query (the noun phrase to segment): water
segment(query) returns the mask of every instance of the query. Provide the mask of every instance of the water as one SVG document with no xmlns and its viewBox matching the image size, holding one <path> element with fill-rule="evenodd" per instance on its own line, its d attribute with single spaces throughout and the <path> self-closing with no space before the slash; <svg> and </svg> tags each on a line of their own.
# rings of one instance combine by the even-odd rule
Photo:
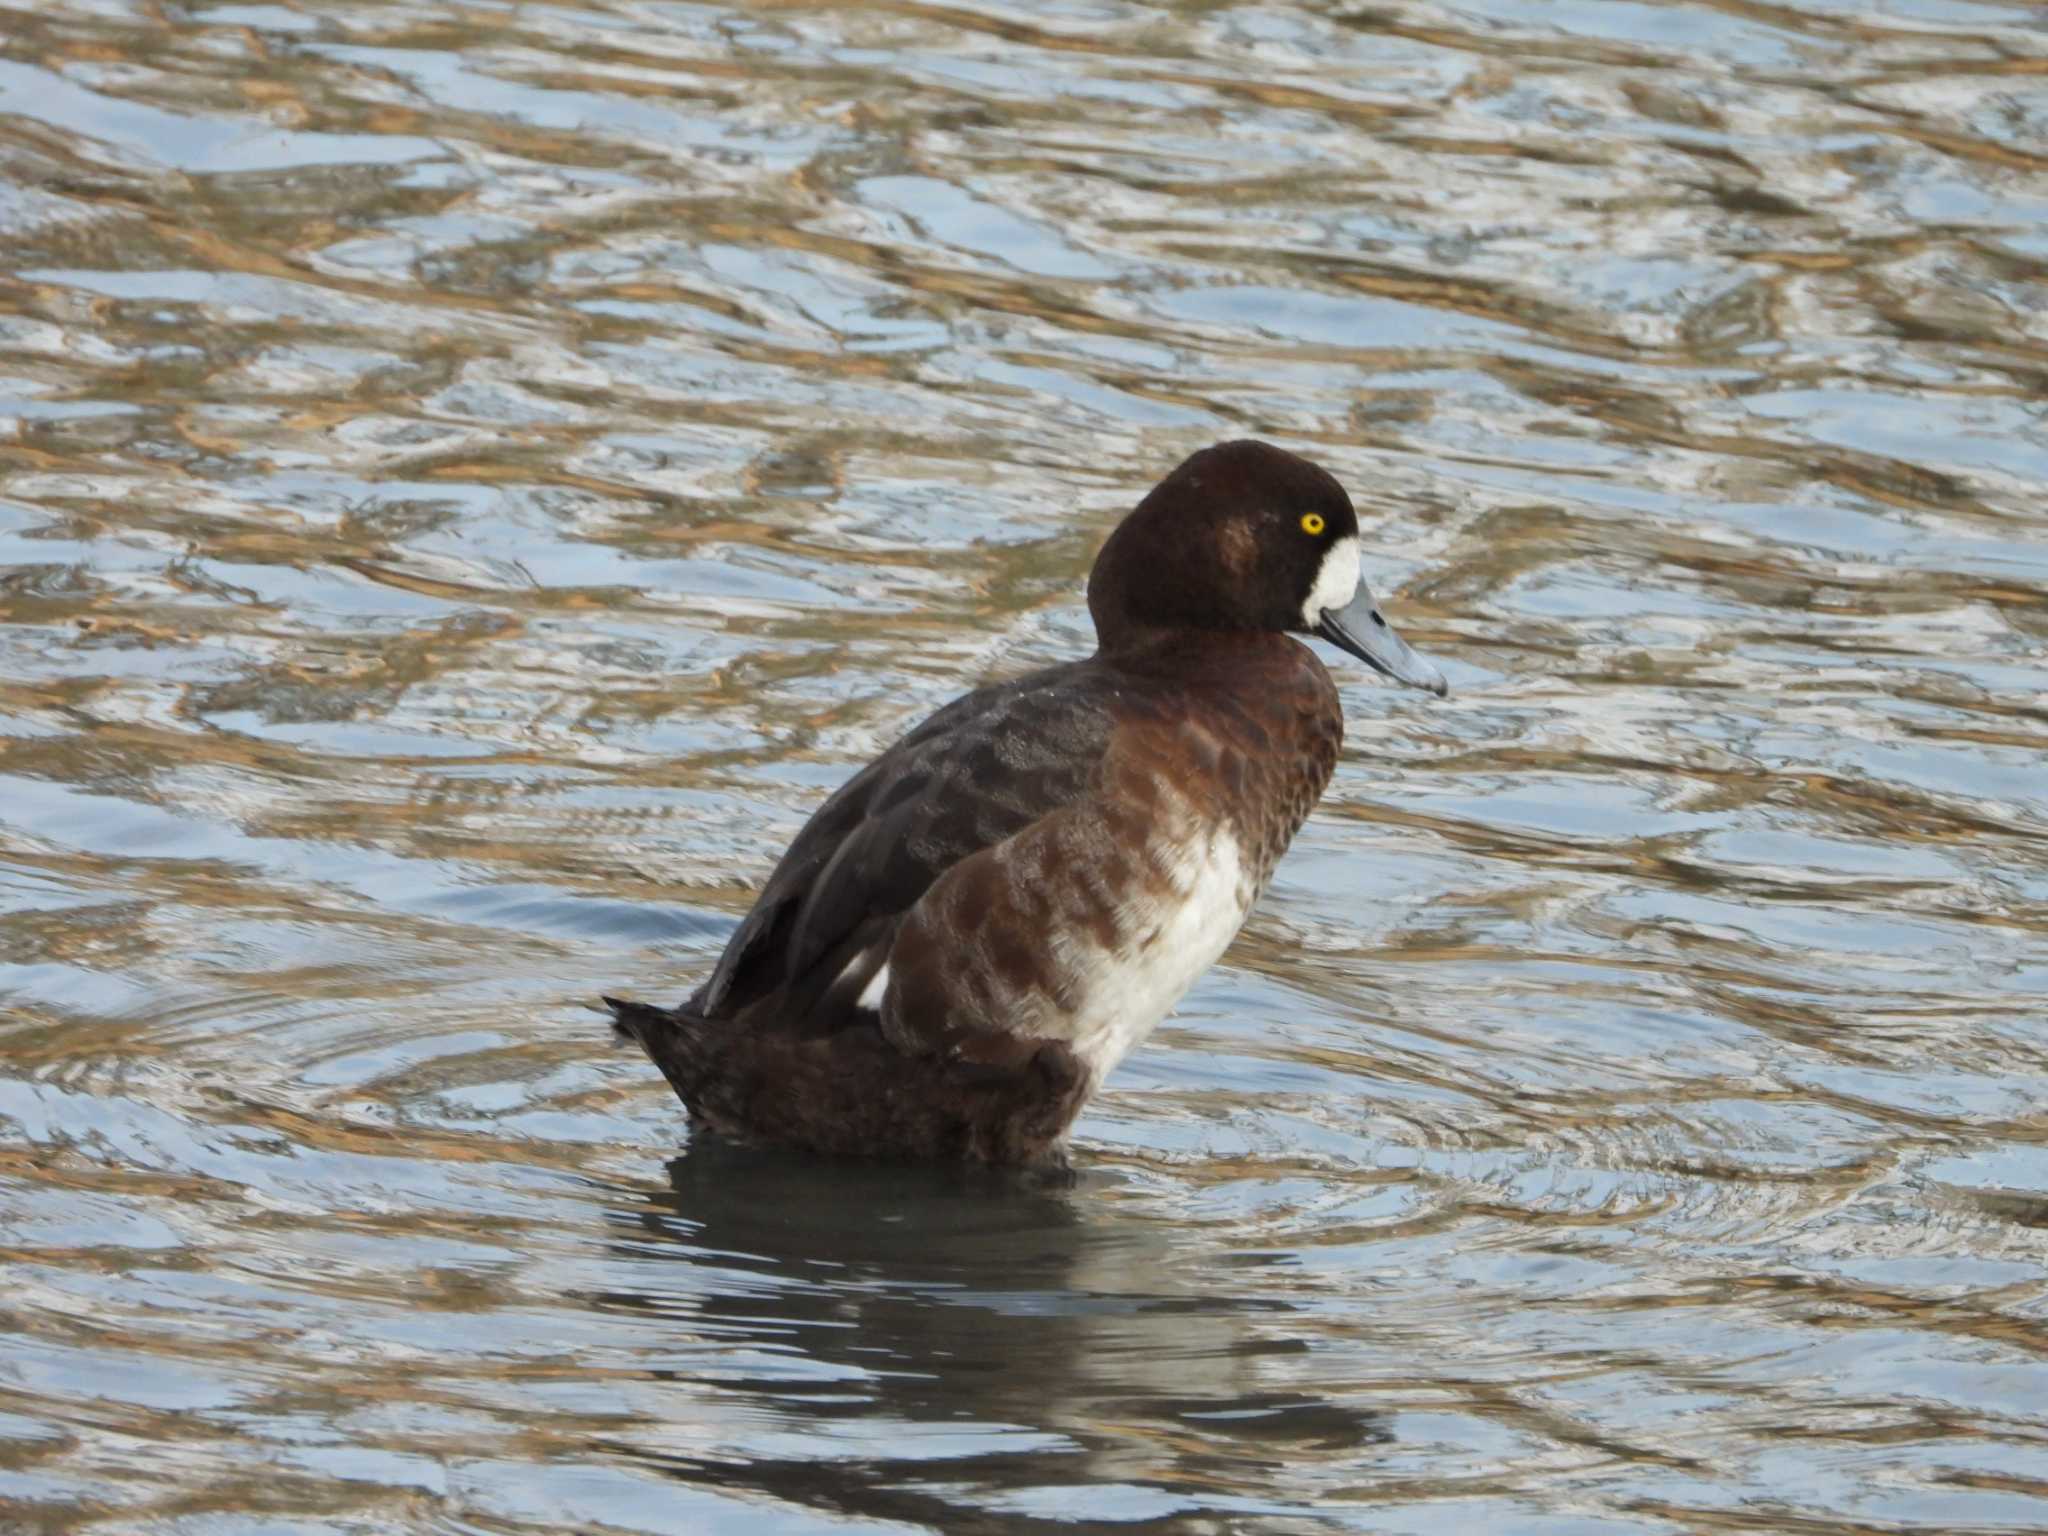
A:
<svg viewBox="0 0 2048 1536">
<path fill-rule="evenodd" d="M 0 26 L 0 1526 L 43 1532 L 750 1531 L 1966 1532 L 2048 1529 L 2048 425 L 2048 32 L 2038 7 L 2004 3 L 963 5 L 12 0 Z M 1087 648 L 1079 585 L 1101 534 L 1184 451 L 1252 433 L 1327 462 L 1367 509 L 1370 580 L 1454 685 L 1443 703 L 1344 672 L 1353 738 L 1334 785 L 1242 939 L 1081 1122 L 1075 1185 L 832 1167 L 698 1144 L 652 1069 L 607 1044 L 594 993 L 674 997 L 705 971 L 767 866 L 816 800 L 911 721 L 968 685 Z"/>
</svg>

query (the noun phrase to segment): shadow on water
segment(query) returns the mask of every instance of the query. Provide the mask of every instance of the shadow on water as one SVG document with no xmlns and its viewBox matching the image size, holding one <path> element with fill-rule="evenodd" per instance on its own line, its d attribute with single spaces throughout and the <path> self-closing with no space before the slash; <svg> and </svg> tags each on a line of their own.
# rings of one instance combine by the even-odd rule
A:
<svg viewBox="0 0 2048 1536">
<path fill-rule="evenodd" d="M 1279 1464 L 1304 1454 L 1349 1455 L 1390 1437 L 1383 1416 L 1304 1394 L 1260 1389 L 1250 1381 L 1260 1357 L 1306 1352 L 1308 1340 L 1287 1330 L 1288 1303 L 1234 1293 L 1227 1261 L 1193 1276 L 1170 1227 L 1120 1210 L 1111 1174 L 1054 1175 L 982 1169 L 831 1165 L 804 1155 L 702 1135 L 667 1166 L 671 1188 L 614 1215 L 616 1257 L 663 1260 L 659 1285 L 594 1293 L 589 1301 L 610 1314 L 636 1314 L 683 1339 L 715 1335 L 758 1351 L 760 1368 L 689 1386 L 723 1400 L 737 1419 L 776 1418 L 793 1437 L 787 1454 L 741 1453 L 676 1455 L 616 1442 L 606 1447 L 694 1486 L 757 1492 L 815 1510 L 921 1522 L 945 1519 L 947 1530 L 1020 1529 L 1101 1508 L 1104 1485 L 1121 1485 L 1141 1528 L 1195 1504 L 1262 1503 Z M 1024 1495 L 1005 1513 L 972 1513 L 999 1489 Z M 964 1509 L 956 1494 L 968 1485 L 982 1494 Z"/>
</svg>

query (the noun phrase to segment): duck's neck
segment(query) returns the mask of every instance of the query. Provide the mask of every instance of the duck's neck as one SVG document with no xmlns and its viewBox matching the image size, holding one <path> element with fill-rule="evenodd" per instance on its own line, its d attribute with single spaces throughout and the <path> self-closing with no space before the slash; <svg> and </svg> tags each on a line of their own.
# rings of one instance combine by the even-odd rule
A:
<svg viewBox="0 0 2048 1536">
<path fill-rule="evenodd" d="M 1208 629 L 1125 624 L 1099 636 L 1097 658 L 1121 670 L 1149 676 L 1176 674 L 1195 677 L 1296 670 L 1305 663 L 1319 671 L 1321 665 L 1308 648 L 1286 634 L 1269 631 Z"/>
</svg>

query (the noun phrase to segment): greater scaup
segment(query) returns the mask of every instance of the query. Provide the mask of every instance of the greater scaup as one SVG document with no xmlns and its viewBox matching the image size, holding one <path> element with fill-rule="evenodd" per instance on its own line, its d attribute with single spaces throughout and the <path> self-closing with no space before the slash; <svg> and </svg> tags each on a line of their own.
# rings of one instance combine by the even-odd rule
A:
<svg viewBox="0 0 2048 1536">
<path fill-rule="evenodd" d="M 1150 492 L 1105 541 L 1087 585 L 1097 653 L 967 694 L 924 721 L 829 797 L 795 838 L 703 986 L 673 1011 L 607 998 L 618 1029 L 640 1043 L 699 1122 L 843 1155 L 1012 1163 L 1059 1162 L 1072 1119 L 1118 1061 L 1145 1038 L 1229 943 L 1334 770 L 1344 728 L 1337 693 L 1321 661 L 1292 634 L 1319 635 L 1397 681 L 1445 694 L 1444 676 L 1393 633 L 1362 580 L 1358 526 L 1349 497 L 1328 472 L 1273 445 L 1240 440 L 1197 451 Z"/>
</svg>

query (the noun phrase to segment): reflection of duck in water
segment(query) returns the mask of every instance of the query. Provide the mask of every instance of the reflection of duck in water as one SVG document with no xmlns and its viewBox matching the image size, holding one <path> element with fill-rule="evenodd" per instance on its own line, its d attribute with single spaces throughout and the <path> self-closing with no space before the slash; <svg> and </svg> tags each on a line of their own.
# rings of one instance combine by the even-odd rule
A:
<svg viewBox="0 0 2048 1536">
<path fill-rule="evenodd" d="M 634 1398 L 630 1417 L 602 1436 L 604 1452 L 658 1469 L 687 1484 L 823 1510 L 944 1530 L 1037 1530 L 1018 1502 L 1042 1493 L 1073 1517 L 1102 1510 L 1107 1489 L 1131 1505 L 1228 1511 L 1242 1501 L 1289 1503 L 1317 1485 L 1355 1478 L 1362 1451 L 1389 1438 L 1378 1416 L 1336 1398 L 1327 1362 L 1307 1344 L 1329 1321 L 1303 1317 L 1244 1263 L 1217 1265 L 1212 1233 L 1136 1214 L 1116 1178 L 1092 1173 L 1084 1191 L 1028 1174 L 975 1168 L 824 1164 L 796 1153 L 700 1135 L 668 1166 L 672 1190 L 615 1203 L 611 1287 L 586 1296 L 602 1312 L 635 1316 L 634 1337 L 671 1362 L 673 1390 Z M 1279 1464 L 1290 1467 L 1286 1493 L 1274 1486 Z"/>
<path fill-rule="evenodd" d="M 1334 477 L 1290 453 L 1247 440 L 1192 455 L 1140 503 L 1105 543 L 1088 582 L 1097 654 L 965 695 L 917 727 L 827 800 L 790 846 L 707 982 L 676 1011 L 610 1000 L 619 1029 L 640 1042 L 699 1121 L 834 1153 L 1012 1163 L 1058 1160 L 1068 1127 L 1089 1095 L 1223 951 L 1331 775 L 1343 734 L 1338 695 L 1321 662 L 1291 634 L 1318 634 L 1395 679 L 1443 693 L 1444 677 L 1393 634 L 1360 577 L 1360 542 L 1352 504 Z"/>
</svg>

